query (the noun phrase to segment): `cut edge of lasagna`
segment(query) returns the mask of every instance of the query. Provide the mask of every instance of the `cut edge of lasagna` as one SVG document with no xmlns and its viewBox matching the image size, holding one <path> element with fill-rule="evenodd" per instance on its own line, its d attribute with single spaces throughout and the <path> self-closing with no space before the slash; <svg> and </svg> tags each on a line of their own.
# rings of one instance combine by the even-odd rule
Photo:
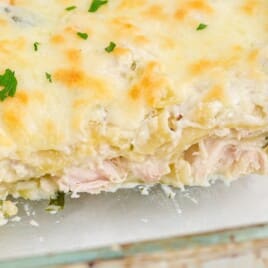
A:
<svg viewBox="0 0 268 268">
<path fill-rule="evenodd" d="M 264 0 L 231 1 L 194 0 L 167 1 L 162 0 L 130 1 L 122 0 L 89 2 L 85 0 L 48 2 L 25 0 L 5 1 L 0 3 L 0 186 L 0 217 L 10 217 L 18 212 L 9 197 L 34 200 L 50 199 L 49 210 L 62 207 L 64 193 L 74 195 L 85 192 L 94 194 L 140 185 L 152 186 L 159 183 L 182 188 L 186 186 L 209 186 L 211 181 L 221 179 L 227 183 L 243 175 L 252 174 L 268 174 L 268 17 L 268 3 Z"/>
</svg>

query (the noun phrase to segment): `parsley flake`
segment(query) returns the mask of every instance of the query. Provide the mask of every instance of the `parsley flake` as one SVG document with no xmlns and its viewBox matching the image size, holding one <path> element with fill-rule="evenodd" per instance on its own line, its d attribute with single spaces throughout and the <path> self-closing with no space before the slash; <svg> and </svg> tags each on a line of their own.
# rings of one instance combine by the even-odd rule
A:
<svg viewBox="0 0 268 268">
<path fill-rule="evenodd" d="M 90 7 L 88 11 L 89 12 L 95 12 L 103 5 L 108 3 L 108 0 L 92 0 L 91 6 Z"/>
<path fill-rule="evenodd" d="M 34 45 L 34 51 L 38 51 L 38 50 L 40 43 L 39 42 L 35 42 Z"/>
<path fill-rule="evenodd" d="M 207 28 L 208 25 L 201 23 L 200 23 L 196 29 L 198 31 L 202 30 L 206 28 Z"/>
<path fill-rule="evenodd" d="M 0 75 L 0 86 L 4 87 L 3 88 L 0 92 L 0 101 L 2 101 L 6 99 L 8 97 L 12 97 L 15 95 L 17 87 L 17 80 L 15 76 L 15 72 L 11 71 L 10 69 L 6 69 L 4 74 L 2 75 Z"/>
<path fill-rule="evenodd" d="M 52 82 L 52 78 L 51 74 L 46 72 L 45 74 L 47 79 L 51 84 Z"/>
<path fill-rule="evenodd" d="M 81 38 L 85 40 L 89 39 L 88 38 L 88 34 L 87 33 L 77 32 L 77 35 Z"/>
<path fill-rule="evenodd" d="M 74 6 L 70 6 L 64 9 L 67 11 L 71 11 L 77 8 L 77 7 L 73 5 Z"/>
<path fill-rule="evenodd" d="M 115 49 L 116 45 L 114 42 L 110 42 L 109 47 L 108 45 L 105 49 L 106 52 L 110 53 Z"/>
<path fill-rule="evenodd" d="M 134 71 L 136 70 L 137 66 L 137 65 L 136 61 L 133 61 L 130 67 L 131 70 Z"/>
<path fill-rule="evenodd" d="M 50 199 L 48 206 L 46 209 L 46 211 L 51 211 L 49 212 L 56 211 L 56 212 L 63 209 L 64 208 L 65 200 L 65 194 L 62 192 L 57 192 L 55 197 Z"/>
</svg>

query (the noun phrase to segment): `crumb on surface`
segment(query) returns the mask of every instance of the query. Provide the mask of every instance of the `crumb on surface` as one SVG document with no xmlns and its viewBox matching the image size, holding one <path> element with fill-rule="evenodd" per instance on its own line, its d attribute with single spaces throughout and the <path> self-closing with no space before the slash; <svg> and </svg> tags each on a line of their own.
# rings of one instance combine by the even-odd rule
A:
<svg viewBox="0 0 268 268">
<path fill-rule="evenodd" d="M 29 224 L 35 227 L 38 227 L 39 225 L 39 223 L 32 219 L 32 221 L 31 219 L 29 223 L 31 223 Z"/>
<path fill-rule="evenodd" d="M 173 199 L 175 198 L 176 194 L 172 189 L 170 186 L 166 185 L 161 185 L 161 188 L 167 197 Z"/>
<path fill-rule="evenodd" d="M 12 220 L 9 221 L 14 222 L 20 222 L 21 221 L 21 217 L 17 216 L 14 217 L 10 219 Z"/>
<path fill-rule="evenodd" d="M 139 189 L 141 194 L 144 195 L 149 195 L 150 191 L 149 193 L 150 187 L 151 186 L 140 186 Z"/>
</svg>

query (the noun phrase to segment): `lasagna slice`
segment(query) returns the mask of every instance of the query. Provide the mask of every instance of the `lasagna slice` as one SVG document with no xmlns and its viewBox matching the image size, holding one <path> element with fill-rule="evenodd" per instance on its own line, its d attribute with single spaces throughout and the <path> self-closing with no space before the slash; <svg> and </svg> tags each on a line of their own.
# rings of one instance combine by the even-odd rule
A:
<svg viewBox="0 0 268 268">
<path fill-rule="evenodd" d="M 21 197 L 34 200 L 55 198 L 63 193 L 99 193 L 142 184 L 149 185 L 160 183 L 178 187 L 198 185 L 207 187 L 211 181 L 219 178 L 227 182 L 249 173 L 267 174 L 268 122 L 268 0 L 229 0 L 225 1 L 203 0 L 69 0 L 47 1 L 25 0 L 3 0 L 0 4 L 0 193 L 2 212 L 7 215 L 12 215 L 17 211 L 7 199 Z"/>
</svg>

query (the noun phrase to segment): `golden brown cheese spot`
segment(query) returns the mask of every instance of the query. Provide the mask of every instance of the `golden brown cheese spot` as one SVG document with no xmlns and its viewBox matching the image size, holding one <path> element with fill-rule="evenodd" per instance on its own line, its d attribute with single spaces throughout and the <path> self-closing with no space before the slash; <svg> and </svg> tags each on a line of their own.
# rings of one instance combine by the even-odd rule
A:
<svg viewBox="0 0 268 268">
<path fill-rule="evenodd" d="M 141 78 L 137 83 L 133 85 L 129 92 L 129 95 L 132 100 L 137 101 L 145 101 L 145 103 L 149 106 L 155 106 L 162 96 L 161 97 L 162 92 L 161 91 L 166 89 L 167 83 L 163 77 L 157 73 L 158 64 L 154 62 L 149 62 L 146 67 L 141 77 Z"/>
<path fill-rule="evenodd" d="M 188 5 L 188 7 L 190 10 L 195 9 L 193 10 L 198 10 L 203 12 L 210 13 L 213 11 L 212 7 L 207 3 L 205 2 L 207 1 L 201 0 L 197 0 L 193 1 L 190 1 Z"/>
<path fill-rule="evenodd" d="M 250 64 L 254 63 L 256 61 L 259 54 L 259 50 L 257 49 L 255 49 L 251 51 L 250 52 L 248 56 L 248 60 Z"/>
<path fill-rule="evenodd" d="M 223 103 L 224 104 L 226 104 L 227 98 L 226 93 L 223 87 L 219 85 L 215 85 L 205 96 L 203 100 L 203 102 L 207 102 L 219 101 Z"/>
<path fill-rule="evenodd" d="M 84 98 L 82 99 L 78 99 L 74 100 L 73 105 L 72 105 L 74 109 L 81 108 L 82 106 L 86 106 L 88 104 L 88 100 Z"/>
<path fill-rule="evenodd" d="M 29 102 L 29 97 L 27 92 L 20 89 L 18 89 L 14 97 L 10 98 L 8 98 L 2 103 L 3 107 L 9 108 L 11 109 L 20 108 L 26 108 L 26 106 Z"/>
<path fill-rule="evenodd" d="M 150 41 L 146 36 L 142 35 L 135 35 L 133 41 L 138 45 L 145 45 L 149 43 Z"/>
<path fill-rule="evenodd" d="M 140 99 L 145 93 L 148 96 L 149 91 L 155 87 L 156 86 L 156 82 L 154 78 L 154 76 L 152 72 L 155 67 L 155 63 L 152 62 L 147 65 L 140 81 L 134 85 L 130 91 L 130 95 L 132 99 L 136 100 Z"/>
<path fill-rule="evenodd" d="M 193 76 L 199 75 L 207 71 L 213 67 L 217 66 L 216 65 L 215 61 L 213 61 L 205 59 L 202 59 L 190 65 L 189 70 L 191 75 L 195 75 Z"/>
<path fill-rule="evenodd" d="M 13 144 L 11 139 L 5 136 L 0 134 L 0 145 L 3 146 L 11 146 Z"/>
<path fill-rule="evenodd" d="M 2 27 L 7 25 L 9 23 L 4 19 L 0 18 L 0 26 L 2 26 Z"/>
<path fill-rule="evenodd" d="M 134 36 L 138 34 L 138 28 L 133 24 L 127 20 L 127 18 L 122 17 L 118 17 L 116 18 L 111 20 L 110 25 L 111 23 L 111 28 L 113 31 L 114 37 L 115 35 L 117 39 L 122 38 Z"/>
<path fill-rule="evenodd" d="M 19 99 L 17 100 L 24 105 L 28 104 L 29 100 L 28 94 L 27 93 L 23 91 L 20 91 L 16 93 L 15 98 L 15 99 Z"/>
<path fill-rule="evenodd" d="M 131 52 L 131 50 L 127 48 L 121 47 L 116 47 L 113 52 L 113 55 L 120 56 L 125 55 Z"/>
<path fill-rule="evenodd" d="M 7 53 L 15 51 L 20 51 L 24 49 L 26 43 L 24 38 L 21 37 L 14 40 L 0 40 L 0 52 Z"/>
<path fill-rule="evenodd" d="M 8 128 L 13 130 L 14 131 L 18 130 L 18 128 L 23 128 L 22 117 L 21 109 L 6 109 L 3 113 L 3 120 Z"/>
<path fill-rule="evenodd" d="M 248 0 L 244 2 L 246 3 L 245 4 L 241 6 L 242 11 L 248 15 L 253 15 L 258 7 L 259 5 L 259 1 L 257 0 Z"/>
<path fill-rule="evenodd" d="M 45 101 L 45 97 L 44 93 L 38 90 L 36 90 L 32 92 L 27 92 L 26 90 L 18 89 L 14 97 L 12 98 L 8 98 L 3 102 L 3 106 L 6 107 L 10 107 L 8 108 L 13 109 L 16 107 L 22 109 L 26 109 L 28 104 L 29 105 L 32 102 L 44 103 Z"/>
<path fill-rule="evenodd" d="M 162 40 L 162 44 L 163 48 L 170 49 L 176 48 L 177 44 L 175 40 L 169 37 L 162 37 L 161 40 Z"/>
<path fill-rule="evenodd" d="M 55 136 L 56 136 L 57 132 L 57 129 L 55 124 L 52 120 L 48 119 L 44 122 L 44 124 L 45 122 L 44 127 L 46 131 L 46 133 L 50 134 L 48 136 L 48 137 Z"/>
<path fill-rule="evenodd" d="M 9 4 L 12 5 L 16 5 L 16 0 L 9 0 Z"/>
<path fill-rule="evenodd" d="M 235 45 L 229 49 L 228 53 L 227 53 L 216 59 L 201 59 L 189 65 L 189 71 L 190 75 L 195 76 L 201 75 L 213 69 L 214 68 L 220 68 L 227 69 L 233 66 L 243 58 L 243 49 L 241 46 Z"/>
<path fill-rule="evenodd" d="M 153 5 L 151 6 L 143 12 L 143 15 L 152 19 L 158 20 L 162 20 L 167 19 L 167 14 L 163 11 L 163 7 L 159 5 Z"/>
<path fill-rule="evenodd" d="M 51 121 L 53 120 L 47 120 L 45 123 L 45 127 L 48 133 L 55 133 L 55 128 L 56 130 L 55 124 Z"/>
<path fill-rule="evenodd" d="M 121 4 L 119 6 L 120 9 L 124 9 L 133 8 L 139 7 L 144 5 L 144 0 L 122 0 Z"/>
<path fill-rule="evenodd" d="M 137 30 L 137 27 L 128 21 L 127 20 L 127 19 L 123 17 L 118 17 L 120 18 L 116 18 L 111 21 L 113 25 L 118 27 L 123 31 L 133 31 Z"/>
<path fill-rule="evenodd" d="M 232 47 L 233 53 L 241 53 L 243 50 L 242 46 L 240 45 L 235 45 Z"/>
<path fill-rule="evenodd" d="M 63 36 L 58 34 L 59 35 L 53 35 L 50 39 L 50 41 L 54 44 L 60 44 L 64 43 L 65 40 Z"/>
<path fill-rule="evenodd" d="M 141 97 L 142 93 L 141 89 L 138 84 L 137 84 L 133 86 L 130 91 L 130 96 L 133 100 L 137 100 Z"/>
<path fill-rule="evenodd" d="M 176 10 L 176 11 L 174 15 L 175 19 L 179 20 L 183 20 L 187 15 L 187 11 L 183 9 L 180 9 Z"/>
<path fill-rule="evenodd" d="M 81 59 L 82 59 L 81 55 L 81 51 L 77 49 L 70 49 L 66 51 L 65 54 L 66 57 L 70 63 L 71 64 L 81 64 Z"/>
<path fill-rule="evenodd" d="M 177 9 L 174 15 L 175 18 L 179 20 L 183 20 L 187 15 L 193 11 L 196 11 L 201 12 L 206 14 L 210 14 L 213 13 L 213 9 L 206 1 L 202 0 L 196 0 L 192 1 L 189 1 L 187 2 Z"/>
<path fill-rule="evenodd" d="M 87 87 L 87 82 L 86 75 L 82 70 L 76 69 L 63 69 L 56 71 L 53 77 L 55 78 L 55 80 L 60 82 L 67 86 L 69 88 L 74 88 L 78 87 L 83 88 Z"/>
<path fill-rule="evenodd" d="M 73 27 L 69 26 L 65 28 L 64 31 L 66 33 L 70 34 L 74 34 L 78 31 L 75 31 L 75 29 Z"/>
<path fill-rule="evenodd" d="M 107 98 L 111 96 L 111 91 L 110 93 L 109 89 L 104 81 L 98 78 L 91 76 L 88 75 L 84 72 L 82 70 L 73 68 L 74 69 L 61 69 L 56 71 L 53 76 L 55 80 L 63 84 L 68 88 L 73 89 L 87 89 L 91 91 L 93 93 L 96 98 Z"/>
<path fill-rule="evenodd" d="M 229 53 L 225 55 L 221 58 L 219 58 L 216 62 L 216 63 L 219 67 L 228 68 L 232 67 L 233 66 L 243 58 L 243 54 L 244 50 L 241 46 L 235 46 L 231 48 Z"/>
</svg>

